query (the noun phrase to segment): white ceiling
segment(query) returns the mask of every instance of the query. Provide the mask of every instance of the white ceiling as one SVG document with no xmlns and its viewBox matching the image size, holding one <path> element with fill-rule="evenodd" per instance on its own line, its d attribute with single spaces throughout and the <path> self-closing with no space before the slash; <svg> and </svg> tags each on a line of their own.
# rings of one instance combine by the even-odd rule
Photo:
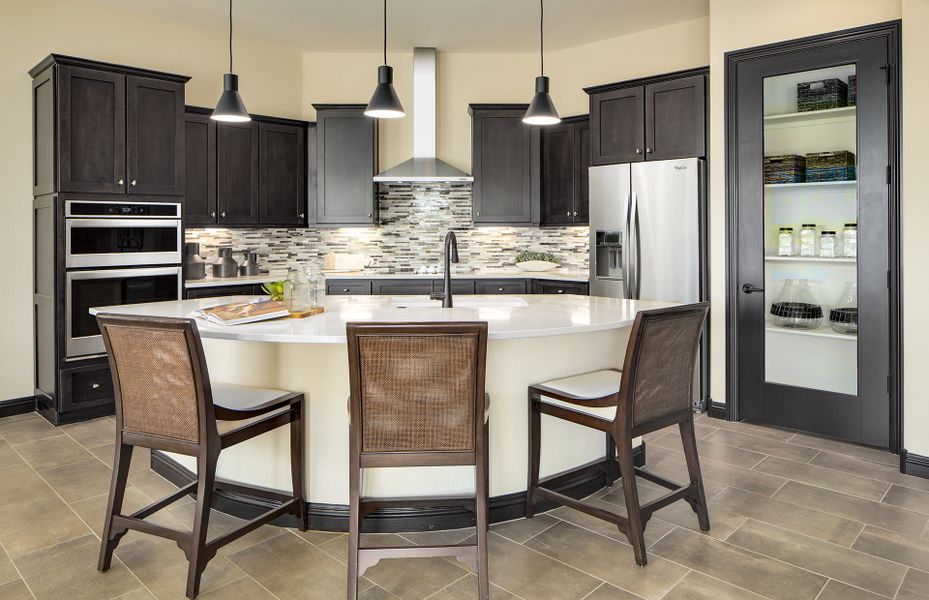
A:
<svg viewBox="0 0 929 600">
<path fill-rule="evenodd" d="M 534 0 L 388 0 L 389 51 L 407 51 L 414 46 L 434 46 L 444 52 L 530 52 L 538 49 L 538 2 Z M 311 51 L 360 52 L 378 51 L 381 47 L 382 0 L 233 0 L 236 31 Z M 556 50 L 705 16 L 708 12 L 708 0 L 546 0 L 545 5 L 546 49 Z M 227 27 L 228 0 L 100 0 L 106 4 L 143 15 L 192 22 L 223 30 Z"/>
</svg>

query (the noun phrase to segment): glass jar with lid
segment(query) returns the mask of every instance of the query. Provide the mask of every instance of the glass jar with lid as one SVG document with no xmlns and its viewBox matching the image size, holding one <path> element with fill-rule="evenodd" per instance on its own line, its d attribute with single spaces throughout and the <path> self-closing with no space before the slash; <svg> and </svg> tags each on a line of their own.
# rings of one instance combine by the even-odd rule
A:
<svg viewBox="0 0 929 600">
<path fill-rule="evenodd" d="M 801 228 L 799 233 L 800 243 L 800 250 L 799 255 L 802 257 L 813 257 L 817 255 L 817 227 L 815 223 L 804 223 Z"/>
<path fill-rule="evenodd" d="M 843 255 L 846 257 L 857 257 L 857 238 L 858 230 L 857 223 L 845 223 L 843 231 Z"/>
<path fill-rule="evenodd" d="M 829 230 L 823 230 L 820 236 L 819 245 L 819 253 L 820 257 L 827 258 L 835 258 L 837 254 L 836 232 Z"/>
<path fill-rule="evenodd" d="M 284 288 L 285 307 L 292 313 L 299 313 L 308 311 L 317 305 L 317 277 L 305 268 L 298 267 L 290 269 Z"/>
<path fill-rule="evenodd" d="M 795 250 L 794 231 L 793 227 L 780 227 L 777 236 L 777 256 L 795 256 Z"/>
</svg>

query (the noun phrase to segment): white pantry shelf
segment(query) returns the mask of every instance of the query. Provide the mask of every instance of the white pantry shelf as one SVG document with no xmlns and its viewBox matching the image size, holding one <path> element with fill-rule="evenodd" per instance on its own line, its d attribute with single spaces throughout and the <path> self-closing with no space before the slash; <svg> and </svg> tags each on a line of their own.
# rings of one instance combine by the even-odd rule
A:
<svg viewBox="0 0 929 600">
<path fill-rule="evenodd" d="M 772 184 L 764 184 L 765 189 L 784 189 L 836 187 L 848 187 L 857 185 L 857 180 L 847 180 L 843 181 L 808 182 L 794 183 Z"/>
<path fill-rule="evenodd" d="M 816 329 L 795 329 L 776 326 L 772 321 L 767 321 L 765 325 L 765 331 L 772 333 L 791 335 L 813 336 L 819 338 L 833 339 L 857 342 L 857 334 L 840 334 L 832 330 L 828 323 L 828 319 L 824 319 L 824 325 Z"/>
<path fill-rule="evenodd" d="M 837 257 L 833 258 L 823 257 L 789 256 L 784 256 L 768 255 L 764 257 L 766 261 L 783 262 L 804 262 L 853 264 L 856 263 L 856 258 L 852 257 Z"/>
<path fill-rule="evenodd" d="M 764 118 L 765 125 L 815 125 L 827 122 L 835 122 L 838 120 L 843 120 L 854 121 L 856 117 L 856 106 L 851 106 L 831 109 L 812 111 L 797 112 L 766 115 Z"/>
</svg>

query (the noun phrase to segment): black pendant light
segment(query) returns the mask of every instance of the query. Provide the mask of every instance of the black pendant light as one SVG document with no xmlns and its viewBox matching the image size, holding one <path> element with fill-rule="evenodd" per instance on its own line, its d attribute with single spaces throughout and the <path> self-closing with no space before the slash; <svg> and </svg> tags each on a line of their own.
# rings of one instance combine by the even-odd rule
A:
<svg viewBox="0 0 929 600">
<path fill-rule="evenodd" d="M 366 116 L 377 118 L 399 118 L 405 116 L 405 112 L 393 86 L 393 68 L 387 64 L 387 0 L 383 0 L 383 65 L 378 67 L 378 83 L 364 112 Z"/>
<path fill-rule="evenodd" d="M 223 75 L 223 91 L 211 116 L 213 120 L 232 122 L 243 122 L 252 120 L 238 92 L 238 77 L 233 71 L 232 31 L 233 27 L 232 8 L 232 0 L 229 0 L 229 72 Z"/>
<path fill-rule="evenodd" d="M 549 78 L 544 75 L 544 17 L 543 0 L 540 0 L 540 75 L 535 80 L 535 93 L 523 118 L 524 123 L 532 125 L 550 125 L 559 123 L 561 120 L 554 105 L 549 93 Z"/>
</svg>

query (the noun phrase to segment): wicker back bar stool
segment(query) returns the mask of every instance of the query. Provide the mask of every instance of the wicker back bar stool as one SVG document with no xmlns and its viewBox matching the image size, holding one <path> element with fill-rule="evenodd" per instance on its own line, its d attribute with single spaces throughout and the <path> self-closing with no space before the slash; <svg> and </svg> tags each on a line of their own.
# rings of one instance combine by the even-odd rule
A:
<svg viewBox="0 0 929 600">
<path fill-rule="evenodd" d="M 530 519 L 534 514 L 536 500 L 541 497 L 573 508 L 615 524 L 628 539 L 634 550 L 636 563 L 643 566 L 647 563 L 644 536 L 645 525 L 654 512 L 680 499 L 686 500 L 696 513 L 701 530 L 707 531 L 710 527 L 694 432 L 692 404 L 693 375 L 699 342 L 709 305 L 704 302 L 695 304 L 638 312 L 632 328 L 622 371 L 606 370 L 536 384 L 528 388 L 529 412 L 529 459 L 526 514 Z M 616 514 L 571 498 L 539 484 L 539 472 L 542 413 L 605 432 L 618 452 L 615 456 L 609 443 L 607 458 L 618 462 L 623 488 L 627 516 Z M 690 481 L 682 486 L 637 467 L 633 464 L 632 443 L 633 438 L 675 424 L 679 425 Z M 645 505 L 640 505 L 635 475 L 669 489 L 668 493 Z"/>
<path fill-rule="evenodd" d="M 358 580 L 366 570 L 385 558 L 453 556 L 471 566 L 478 574 L 479 599 L 489 599 L 489 577 L 487 565 L 488 494 L 487 399 L 485 392 L 485 368 L 487 337 L 487 322 L 440 322 L 409 324 L 373 323 L 347 325 L 350 383 L 350 508 L 348 574 L 348 599 L 355 600 L 358 594 Z M 363 518 L 377 509 L 414 506 L 464 506 L 476 513 L 476 544 L 421 547 L 360 547 L 360 533 Z M 454 465 L 475 466 L 475 498 L 367 498 L 362 495 L 362 470 L 373 467 L 412 467 Z"/>
<path fill-rule="evenodd" d="M 305 406 L 304 394 L 220 384 L 211 384 L 198 331 L 192 319 L 147 317 L 101 314 L 97 318 L 107 351 L 114 383 L 117 425 L 114 466 L 98 565 L 100 572 L 109 569 L 114 551 L 123 536 L 131 529 L 174 540 L 189 560 L 186 594 L 189 599 L 197 595 L 203 570 L 219 548 L 288 512 L 295 515 L 302 530 L 307 528 L 303 467 Z M 292 495 L 267 492 L 279 505 L 236 529 L 209 541 L 207 533 L 217 461 L 221 450 L 281 426 L 290 426 Z M 121 513 L 133 446 L 139 446 L 197 457 L 197 480 L 161 499 L 128 515 Z M 193 531 L 176 530 L 149 522 L 146 518 L 192 492 L 197 496 Z"/>
</svg>

